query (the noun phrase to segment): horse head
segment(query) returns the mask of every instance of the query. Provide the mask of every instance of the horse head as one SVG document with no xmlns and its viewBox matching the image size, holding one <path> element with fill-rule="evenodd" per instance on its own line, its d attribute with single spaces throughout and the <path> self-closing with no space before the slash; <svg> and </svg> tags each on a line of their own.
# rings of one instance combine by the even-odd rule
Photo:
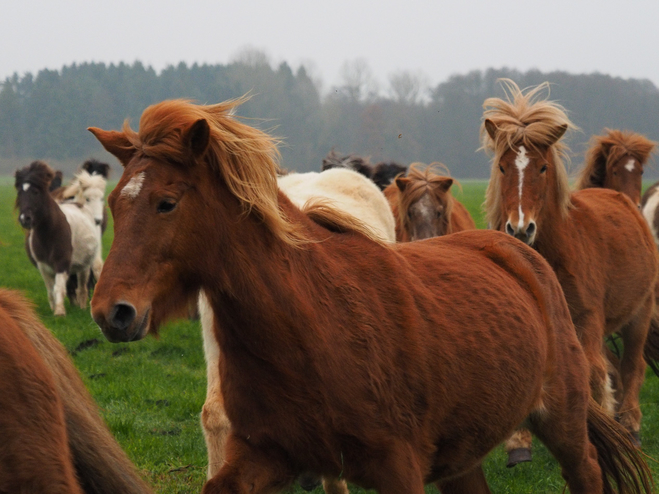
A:
<svg viewBox="0 0 659 494">
<path fill-rule="evenodd" d="M 398 176 L 394 182 L 399 191 L 398 220 L 409 237 L 411 241 L 440 236 L 451 233 L 451 224 L 450 220 L 453 201 L 449 190 L 455 181 L 451 177 L 439 175 L 433 172 L 433 168 L 438 166 L 449 172 L 444 165 L 435 162 L 423 170 L 419 168 L 420 164 L 412 164 L 406 177 Z"/>
<path fill-rule="evenodd" d="M 536 100 L 539 91 L 548 87 L 545 83 L 524 94 L 513 81 L 505 81 L 506 86 L 511 95 L 507 102 L 498 98 L 491 98 L 485 101 L 486 112 L 481 131 L 484 148 L 494 152 L 490 181 L 486 195 L 485 209 L 490 226 L 505 232 L 530 245 L 534 243 L 546 218 L 564 217 L 569 204 L 569 188 L 566 169 L 560 157 L 566 156 L 566 149 L 560 140 L 571 125 L 562 107 L 546 100 Z"/>
<path fill-rule="evenodd" d="M 47 205 L 50 184 L 55 176 L 54 170 L 44 162 L 40 161 L 35 161 L 28 166 L 15 172 L 15 187 L 17 191 L 17 196 L 15 205 L 19 212 L 19 221 L 22 226 L 27 229 L 33 228 L 35 221 L 38 221 L 39 216 Z"/>
</svg>

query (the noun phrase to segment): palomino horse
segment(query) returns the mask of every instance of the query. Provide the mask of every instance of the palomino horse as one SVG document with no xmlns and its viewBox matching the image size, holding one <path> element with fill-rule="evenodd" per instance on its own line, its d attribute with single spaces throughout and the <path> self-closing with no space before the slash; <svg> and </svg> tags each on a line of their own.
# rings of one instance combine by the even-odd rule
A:
<svg viewBox="0 0 659 494">
<path fill-rule="evenodd" d="M 584 166 L 577 180 L 576 189 L 581 190 L 588 188 L 609 188 L 626 194 L 635 204 L 640 206 L 641 202 L 642 177 L 645 165 L 657 144 L 638 133 L 627 131 L 605 129 L 606 134 L 592 137 L 590 147 L 586 155 Z"/>
<path fill-rule="evenodd" d="M 28 243 L 32 257 L 36 262 L 46 286 L 50 305 L 55 315 L 65 315 L 64 298 L 66 291 L 66 284 L 69 274 L 76 273 L 79 282 L 75 302 L 81 307 L 86 307 L 88 298 L 87 281 L 99 249 L 100 238 L 93 220 L 75 204 L 57 204 L 48 191 L 48 187 L 54 176 L 53 170 L 44 162 L 37 161 L 15 173 L 15 185 L 17 192 L 16 206 L 19 210 L 19 221 L 23 227 L 30 230 Z"/>
<path fill-rule="evenodd" d="M 97 408 L 63 347 L 40 322 L 27 302 L 15 292 L 0 288 L 0 492 L 9 493 L 78 494 L 151 493 L 150 489 L 142 480 L 101 419 Z"/>
<path fill-rule="evenodd" d="M 406 177 L 399 177 L 383 191 L 388 200 L 396 221 L 396 241 L 404 242 L 434 237 L 476 228 L 475 224 L 468 211 L 463 205 L 452 196 L 450 189 L 454 182 L 453 178 L 435 173 L 435 169 L 444 169 L 448 176 L 448 170 L 442 163 L 434 163 L 422 169 L 420 163 L 412 164 Z"/>
<path fill-rule="evenodd" d="M 358 219 L 370 230 L 373 237 L 382 242 L 395 242 L 394 218 L 387 202 L 380 190 L 373 182 L 361 174 L 350 169 L 340 167 L 325 170 L 321 173 L 293 173 L 277 178 L 278 187 L 292 202 L 304 212 L 320 200 L 331 206 Z M 219 370 L 220 350 L 215 339 L 213 326 L 214 316 L 208 299 L 202 291 L 199 300 L 199 308 L 207 367 L 207 395 L 202 414 L 202 424 L 208 452 L 208 479 L 212 478 L 224 462 L 224 448 L 230 425 L 223 407 L 221 392 Z M 323 480 L 325 491 L 329 494 L 339 494 L 348 492 L 345 481 L 329 478 Z M 313 485 L 315 479 L 304 476 L 300 480 L 301 485 L 307 489 Z"/>
<path fill-rule="evenodd" d="M 370 232 L 350 216 L 320 208 L 312 216 L 299 210 L 277 187 L 277 148 L 272 138 L 231 116 L 240 100 L 207 107 L 183 101 L 167 101 L 145 109 L 137 133 L 125 125 L 122 132 L 89 129 L 126 168 L 109 199 L 116 235 L 92 301 L 94 319 L 110 341 L 131 341 L 159 325 L 204 290 L 214 314 L 214 337 L 221 352 L 219 371 L 224 409 L 231 423 L 224 466 L 204 487 L 203 493 L 268 493 L 282 490 L 303 472 L 346 479 L 384 494 L 423 494 L 425 482 L 437 482 L 444 493 L 489 493 L 480 461 L 524 420 L 557 458 L 572 494 L 612 492 L 612 481 L 623 493 L 652 489 L 648 470 L 623 429 L 590 399 L 588 364 L 578 340 L 560 286 L 550 266 L 532 248 L 496 231 L 469 231 L 419 242 L 388 245 L 370 239 Z"/>
<path fill-rule="evenodd" d="M 638 439 L 641 417 L 639 394 L 644 377 L 643 348 L 654 307 L 654 292 L 659 260 L 647 225 L 633 203 L 625 195 L 606 189 L 588 189 L 570 194 L 563 158 L 568 150 L 559 140 L 571 125 L 563 108 L 538 96 L 548 87 L 546 83 L 524 93 L 511 80 L 504 80 L 509 99 L 490 98 L 485 101 L 484 122 L 481 131 L 484 148 L 493 152 L 494 156 L 485 204 L 486 216 L 491 227 L 508 233 L 535 248 L 555 270 L 568 302 L 576 331 L 589 362 L 591 391 L 596 400 L 613 414 L 615 404 L 612 395 L 603 348 L 604 337 L 618 331 L 624 342 L 621 370 L 623 397 L 619 407 L 620 423 Z M 524 442 L 530 447 L 530 436 Z"/>
</svg>

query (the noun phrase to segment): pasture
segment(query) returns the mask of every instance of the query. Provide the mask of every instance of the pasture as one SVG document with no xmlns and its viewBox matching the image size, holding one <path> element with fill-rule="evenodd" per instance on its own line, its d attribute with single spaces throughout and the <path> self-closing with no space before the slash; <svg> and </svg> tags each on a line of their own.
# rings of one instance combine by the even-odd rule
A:
<svg viewBox="0 0 659 494">
<path fill-rule="evenodd" d="M 106 341 L 91 318 L 88 310 L 77 309 L 66 302 L 68 316 L 56 319 L 49 308 L 44 284 L 38 272 L 29 262 L 24 250 L 24 235 L 13 210 L 15 194 L 11 179 L 3 177 L 0 181 L 0 286 L 21 290 L 35 303 L 39 316 L 67 348 L 115 436 L 157 493 L 195 493 L 200 491 L 206 475 L 206 452 L 198 417 L 205 397 L 206 379 L 199 322 L 179 321 L 163 327 L 158 339 L 151 337 L 136 343 L 113 344 Z M 492 491 L 498 493 L 560 493 L 564 485 L 557 463 L 539 442 L 535 441 L 533 462 L 506 469 L 506 456 L 502 447 L 498 447 L 485 462 L 486 475 Z M 644 416 L 641 434 L 649 465 L 659 481 L 659 464 L 652 458 L 659 458 L 659 379 L 648 371 L 641 397 L 641 405 Z M 454 185 L 453 192 L 471 212 L 479 228 L 485 227 L 480 208 L 486 186 L 485 182 L 464 181 L 461 192 Z M 108 252 L 112 239 L 111 220 L 104 238 L 104 256 Z M 304 492 L 297 486 L 290 490 L 296 493 Z M 351 487 L 351 493 L 365 492 Z M 437 492 L 433 486 L 425 492 Z"/>
</svg>

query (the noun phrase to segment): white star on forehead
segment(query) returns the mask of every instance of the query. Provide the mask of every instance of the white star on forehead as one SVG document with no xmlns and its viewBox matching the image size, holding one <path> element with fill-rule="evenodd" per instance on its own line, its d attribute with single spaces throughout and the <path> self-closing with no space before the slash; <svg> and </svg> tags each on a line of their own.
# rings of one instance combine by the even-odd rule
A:
<svg viewBox="0 0 659 494">
<path fill-rule="evenodd" d="M 31 184 L 29 183 L 23 183 L 22 187 L 24 191 L 27 191 L 30 187 Z"/>
<path fill-rule="evenodd" d="M 139 194 L 142 188 L 145 177 L 145 172 L 141 172 L 131 178 L 130 180 L 122 190 L 120 195 L 132 199 L 136 198 Z"/>
<path fill-rule="evenodd" d="M 631 159 L 626 163 L 625 168 L 630 172 L 632 172 L 633 171 L 635 167 L 635 163 L 633 159 Z"/>
</svg>

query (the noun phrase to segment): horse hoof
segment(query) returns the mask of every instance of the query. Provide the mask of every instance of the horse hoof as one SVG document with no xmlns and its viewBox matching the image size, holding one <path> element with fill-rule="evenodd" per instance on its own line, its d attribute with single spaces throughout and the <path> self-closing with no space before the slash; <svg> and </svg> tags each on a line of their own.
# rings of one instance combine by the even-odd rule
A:
<svg viewBox="0 0 659 494">
<path fill-rule="evenodd" d="M 508 462 L 506 466 L 509 468 L 511 468 L 515 466 L 519 463 L 532 461 L 532 454 L 530 448 L 516 448 L 508 452 Z"/>
<path fill-rule="evenodd" d="M 60 309 L 62 310 L 55 310 L 54 312 L 54 316 L 62 316 L 62 317 L 66 316 L 66 313 L 64 309 Z"/>
<path fill-rule="evenodd" d="M 299 476 L 298 481 L 303 490 L 308 492 L 313 490 L 319 486 L 320 486 L 321 482 L 320 478 L 310 473 L 306 473 Z"/>
</svg>

